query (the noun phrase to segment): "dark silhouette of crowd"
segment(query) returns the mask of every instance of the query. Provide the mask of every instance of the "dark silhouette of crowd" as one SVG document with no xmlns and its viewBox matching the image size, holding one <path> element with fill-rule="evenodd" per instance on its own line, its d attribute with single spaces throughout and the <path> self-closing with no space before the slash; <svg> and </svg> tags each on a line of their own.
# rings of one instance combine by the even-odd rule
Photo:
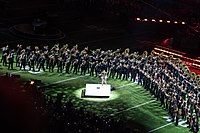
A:
<svg viewBox="0 0 200 133">
<path fill-rule="evenodd" d="M 99 1 L 93 0 L 81 0 L 77 2 L 84 10 L 95 11 L 97 11 L 102 13 L 106 13 L 118 16 L 125 16 L 129 18 L 130 18 L 139 14 L 142 8 L 141 4 L 142 3 L 137 0 L 97 0 Z M 98 12 L 94 12 L 96 13 Z"/>
<path fill-rule="evenodd" d="M 146 0 L 101 0 L 97 1 L 93 0 L 82 0 L 77 2 L 80 5 L 86 9 L 99 10 L 106 13 L 110 13 L 114 15 L 121 16 L 125 15 L 129 18 L 141 17 L 144 18 L 151 18 L 164 19 L 180 21 L 185 21 L 190 24 L 195 23 L 199 23 L 199 6 L 200 2 L 196 0 L 180 0 L 176 1 L 170 0 L 165 0 L 161 1 L 157 0 L 152 1 Z"/>
<path fill-rule="evenodd" d="M 53 106 L 51 110 L 54 110 L 53 115 L 53 121 L 55 124 L 51 127 L 53 131 L 58 132 L 65 132 L 70 133 L 83 132 L 92 133 L 97 132 L 110 133 L 119 132 L 123 132 L 128 131 L 126 128 L 125 129 L 121 120 L 115 120 L 111 118 L 107 117 L 101 117 L 91 112 L 87 111 L 86 112 L 83 108 L 77 109 L 73 106 L 73 104 L 70 99 L 63 107 L 61 102 L 62 96 L 58 96 Z M 50 103 L 53 101 L 49 100 Z"/>
<path fill-rule="evenodd" d="M 0 75 L 0 104 L 2 108 L 1 108 L 0 112 L 1 131 L 4 132 L 22 132 L 20 133 L 31 132 L 33 133 L 38 132 L 46 132 L 48 125 L 48 120 L 49 114 L 45 106 L 45 98 L 43 94 L 38 90 L 36 88 L 36 84 L 34 84 L 34 82 L 27 81 L 23 81 L 21 80 L 19 75 L 11 75 L 7 73 L 5 75 L 3 74 Z"/>
<path fill-rule="evenodd" d="M 130 129 L 125 127 L 120 119 L 116 120 L 108 117 L 99 116 L 89 111 L 86 111 L 82 108 L 78 109 L 73 106 L 71 99 L 63 103 L 62 100 L 62 95 L 58 95 L 55 99 L 49 98 L 49 99 L 44 95 L 42 90 L 37 87 L 40 81 L 36 80 L 25 81 L 21 80 L 19 75 L 11 75 L 7 73 L 6 75 L 0 75 L 0 82 L 1 86 L 0 91 L 0 104 L 2 108 L 0 112 L 2 127 L 1 131 L 12 132 L 17 132 L 41 133 L 82 133 L 80 132 L 89 133 L 100 132 L 104 133 L 125 132 L 130 132 Z"/>
<path fill-rule="evenodd" d="M 137 52 L 130 53 L 128 48 L 123 51 L 121 49 L 111 50 L 106 50 L 98 49 L 92 50 L 86 47 L 80 50 L 77 44 L 71 48 L 67 45 L 60 46 L 57 44 L 49 49 L 47 45 L 41 49 L 36 46 L 33 50 L 30 45 L 24 49 L 20 44 L 16 50 L 9 50 L 9 46 L 4 47 L 2 53 L 3 53 L 2 58 L 3 65 L 6 65 L 8 59 L 8 70 L 13 64 L 14 57 L 16 60 L 16 66 L 21 67 L 18 69 L 26 70 L 25 67 L 29 66 L 28 70 L 39 71 L 41 67 L 43 71 L 47 70 L 52 73 L 57 67 L 57 73 L 71 73 L 85 75 L 87 72 L 91 76 L 98 76 L 104 69 L 108 74 L 108 78 L 112 79 L 127 80 L 134 82 L 136 82 L 141 85 L 154 96 L 160 102 L 162 107 L 166 109 L 169 113 L 170 118 L 178 127 L 180 119 L 185 120 L 190 130 L 197 133 L 199 130 L 198 122 L 200 101 L 199 84 L 199 76 L 192 75 L 185 64 L 179 59 L 172 56 L 167 57 L 162 54 L 156 56 L 153 50 L 149 56 L 147 51 L 144 51 L 142 55 Z M 80 132 L 86 129 L 97 132 L 97 130 L 112 132 L 114 126 L 109 127 L 105 127 L 104 122 L 101 121 L 113 122 L 111 119 L 101 119 L 87 113 L 83 109 L 77 110 L 73 107 L 70 101 L 68 102 L 66 111 L 70 111 L 73 115 L 67 116 L 67 112 L 63 113 L 63 107 L 61 104 L 60 97 L 58 97 L 54 105 L 55 111 L 55 121 L 62 124 L 65 119 L 66 118 L 74 123 L 66 123 L 62 127 L 67 127 L 68 130 L 79 125 L 80 127 Z M 10 64 L 9 55 L 15 55 Z M 83 124 L 80 118 L 82 118 L 82 116 L 87 124 Z M 76 117 L 79 119 L 72 120 L 76 114 L 80 114 Z M 92 120 L 93 127 L 85 125 L 89 125 Z M 101 122 L 100 127 L 95 127 Z M 64 130 L 64 128 L 54 128 L 57 129 Z M 97 120 L 95 124 L 94 124 L 93 120 Z M 51 99 L 49 103 L 53 103 Z M 78 127 L 74 130 L 78 129 Z"/>
</svg>

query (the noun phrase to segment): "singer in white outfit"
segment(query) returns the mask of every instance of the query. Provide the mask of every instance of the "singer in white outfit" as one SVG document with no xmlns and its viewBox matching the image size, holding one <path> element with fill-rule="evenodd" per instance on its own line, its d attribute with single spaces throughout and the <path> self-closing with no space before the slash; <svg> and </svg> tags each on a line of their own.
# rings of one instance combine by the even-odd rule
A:
<svg viewBox="0 0 200 133">
<path fill-rule="evenodd" d="M 102 84 L 103 86 L 104 83 L 107 84 L 107 80 L 106 82 L 107 78 L 107 73 L 104 69 L 101 74 Z"/>
</svg>

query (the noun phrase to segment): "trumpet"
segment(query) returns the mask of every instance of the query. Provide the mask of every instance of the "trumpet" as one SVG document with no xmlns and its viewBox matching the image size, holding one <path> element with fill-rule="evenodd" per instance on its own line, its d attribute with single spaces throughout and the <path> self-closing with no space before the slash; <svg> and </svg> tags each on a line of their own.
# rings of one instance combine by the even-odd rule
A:
<svg viewBox="0 0 200 133">
<path fill-rule="evenodd" d="M 151 53 L 152 56 L 154 56 L 155 52 L 155 50 L 152 50 Z"/>
<path fill-rule="evenodd" d="M 144 51 L 142 55 L 142 57 L 147 57 L 148 56 L 148 52 L 146 51 Z"/>
<path fill-rule="evenodd" d="M 124 52 L 125 53 L 129 54 L 130 50 L 129 48 L 126 48 Z"/>
</svg>

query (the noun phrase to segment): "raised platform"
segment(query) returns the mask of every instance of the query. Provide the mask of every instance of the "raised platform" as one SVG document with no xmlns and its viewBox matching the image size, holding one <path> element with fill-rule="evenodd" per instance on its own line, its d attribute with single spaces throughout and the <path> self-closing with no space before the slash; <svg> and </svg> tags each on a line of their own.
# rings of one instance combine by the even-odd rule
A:
<svg viewBox="0 0 200 133">
<path fill-rule="evenodd" d="M 49 27 L 45 29 L 45 30 L 41 32 L 37 32 L 35 31 L 33 26 L 30 24 L 16 24 L 18 25 L 14 25 L 14 26 L 9 28 L 9 31 L 13 34 L 19 37 L 20 37 L 28 39 L 45 40 L 60 40 L 64 38 L 65 38 L 65 34 L 60 30 L 56 28 Z"/>
<path fill-rule="evenodd" d="M 101 84 L 86 84 L 86 88 L 83 92 L 82 97 L 102 97 L 106 98 L 105 97 L 109 98 L 111 94 L 111 85 Z"/>
</svg>

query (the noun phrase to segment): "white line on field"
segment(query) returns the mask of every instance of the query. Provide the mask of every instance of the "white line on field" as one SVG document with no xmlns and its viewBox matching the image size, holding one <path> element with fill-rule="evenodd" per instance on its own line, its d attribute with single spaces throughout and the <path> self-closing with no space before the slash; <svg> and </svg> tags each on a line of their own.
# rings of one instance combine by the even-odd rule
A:
<svg viewBox="0 0 200 133">
<path fill-rule="evenodd" d="M 122 85 L 118 87 L 115 88 L 120 88 L 132 85 L 135 85 L 133 83 L 129 83 L 129 84 Z"/>
<path fill-rule="evenodd" d="M 156 131 L 167 126 L 171 125 L 172 123 L 173 122 L 166 124 L 157 128 L 153 129 L 147 132 L 150 133 Z"/>
<path fill-rule="evenodd" d="M 24 72 L 22 71 L 14 71 L 16 72 L 12 72 L 9 74 L 14 74 Z"/>
<path fill-rule="evenodd" d="M 132 107 L 131 107 L 121 111 L 119 111 L 115 113 L 114 113 L 110 115 L 115 115 L 123 112 L 128 111 L 132 109 L 134 109 L 142 106 L 153 102 L 157 100 L 153 100 L 146 102 Z"/>
<path fill-rule="evenodd" d="M 89 74 L 86 74 L 86 75 L 74 77 L 75 78 L 71 78 L 63 80 L 62 80 L 55 82 L 45 85 L 39 87 L 44 87 L 57 84 L 68 81 L 76 79 L 83 77 L 89 76 Z"/>
</svg>

